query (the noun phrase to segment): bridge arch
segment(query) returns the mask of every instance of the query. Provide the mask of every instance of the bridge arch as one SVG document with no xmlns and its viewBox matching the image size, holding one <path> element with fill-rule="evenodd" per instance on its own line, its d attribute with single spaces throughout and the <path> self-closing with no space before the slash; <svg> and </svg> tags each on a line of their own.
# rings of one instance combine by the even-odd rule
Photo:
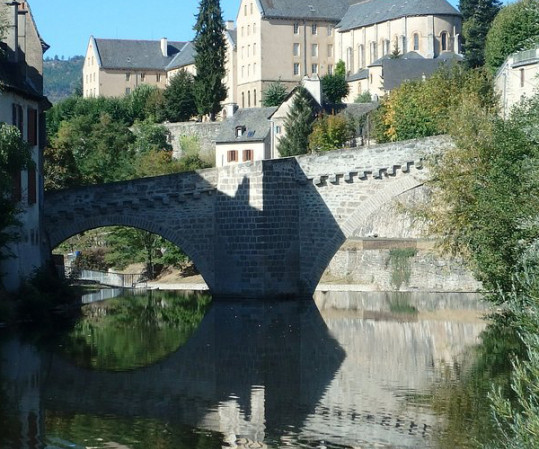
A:
<svg viewBox="0 0 539 449">
<path fill-rule="evenodd" d="M 142 215 L 136 216 L 118 213 L 119 214 L 96 215 L 89 217 L 84 216 L 80 218 L 75 218 L 67 222 L 63 226 L 54 228 L 48 232 L 49 247 L 53 249 L 72 236 L 94 229 L 112 226 L 124 226 L 147 231 L 162 237 L 181 248 L 194 263 L 207 284 L 211 287 L 213 281 L 212 262 L 202 255 L 199 252 L 187 234 L 179 232 L 164 225 L 159 221 Z"/>
<path fill-rule="evenodd" d="M 397 198 L 407 192 L 424 186 L 424 180 L 408 174 L 399 176 L 394 178 L 386 178 L 387 184 L 359 204 L 353 213 L 346 217 L 339 225 L 339 231 L 333 233 L 326 238 L 319 250 L 316 254 L 309 270 L 305 271 L 302 276 L 304 284 L 306 284 L 314 291 L 324 272 L 339 249 L 348 238 L 352 237 L 357 229 L 364 227 L 376 212 L 385 207 L 389 207 Z"/>
</svg>

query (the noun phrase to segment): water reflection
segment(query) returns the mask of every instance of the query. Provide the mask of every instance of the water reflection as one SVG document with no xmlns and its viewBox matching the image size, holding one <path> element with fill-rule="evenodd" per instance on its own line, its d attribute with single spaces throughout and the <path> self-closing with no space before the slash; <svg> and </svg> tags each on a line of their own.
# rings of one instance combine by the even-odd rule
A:
<svg viewBox="0 0 539 449">
<path fill-rule="evenodd" d="M 51 447 L 69 447 L 72 443 L 84 447 L 170 448 L 257 447 L 353 447 L 420 448 L 435 447 L 434 437 L 446 420 L 429 399 L 445 368 L 459 366 L 469 347 L 476 343 L 485 323 L 480 317 L 485 308 L 475 299 L 464 295 L 321 293 L 312 302 L 254 303 L 214 303 L 192 335 L 176 349 L 145 367 L 124 371 L 104 371 L 91 363 L 79 363 L 72 347 L 63 346 L 61 352 L 38 352 L 33 346 L 10 343 L 3 344 L 1 366 L 4 379 L 4 395 L 17 405 L 17 414 L 8 414 L 16 423 L 7 426 L 24 438 L 25 444 L 15 444 L 13 438 L 0 438 L 1 448 L 43 447 L 29 444 L 31 437 L 43 442 L 45 436 Z M 29 377 L 9 373 L 14 362 L 25 369 Z M 38 425 L 34 435 L 28 426 L 23 428 L 32 412 Z M 28 361 L 20 359 L 25 352 L 32 355 Z M 88 344 L 81 330 L 79 337 Z"/>
</svg>

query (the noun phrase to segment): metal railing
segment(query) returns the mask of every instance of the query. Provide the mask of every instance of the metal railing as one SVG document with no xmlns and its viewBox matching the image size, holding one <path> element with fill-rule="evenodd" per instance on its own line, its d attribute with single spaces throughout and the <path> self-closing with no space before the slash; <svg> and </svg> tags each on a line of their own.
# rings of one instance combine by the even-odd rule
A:
<svg viewBox="0 0 539 449">
<path fill-rule="evenodd" d="M 67 279 L 88 281 L 107 286 L 125 288 L 143 288 L 147 286 L 147 283 L 141 274 L 129 274 L 92 270 L 80 269 L 73 267 L 58 267 L 59 274 Z"/>
</svg>

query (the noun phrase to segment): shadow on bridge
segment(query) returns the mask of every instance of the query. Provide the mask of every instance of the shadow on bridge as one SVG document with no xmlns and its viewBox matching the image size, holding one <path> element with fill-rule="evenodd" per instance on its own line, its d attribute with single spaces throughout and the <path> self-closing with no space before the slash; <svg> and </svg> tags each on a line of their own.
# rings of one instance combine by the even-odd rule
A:
<svg viewBox="0 0 539 449">
<path fill-rule="evenodd" d="M 254 162 L 228 167 L 106 184 L 48 193 L 45 199 L 45 227 L 51 249 L 73 235 L 92 229 L 107 226 L 126 226 L 138 228 L 160 235 L 183 249 L 194 262 L 215 298 L 311 298 L 322 272 L 345 239 L 339 225 L 314 184 L 308 179 L 295 158 Z"/>
<path fill-rule="evenodd" d="M 128 372 L 112 372 L 94 371 L 76 367 L 58 354 L 51 355 L 45 363 L 47 374 L 43 381 L 42 391 L 43 405 L 48 412 L 64 414 L 94 414 L 98 416 L 140 417 L 161 420 L 174 425 L 183 424 L 249 438 L 256 442 L 265 433 L 278 438 L 280 433 L 291 426 L 298 428 L 314 410 L 345 357 L 343 350 L 330 334 L 314 302 L 302 301 L 249 302 L 215 302 L 188 343 L 165 360 L 146 368 Z"/>
</svg>

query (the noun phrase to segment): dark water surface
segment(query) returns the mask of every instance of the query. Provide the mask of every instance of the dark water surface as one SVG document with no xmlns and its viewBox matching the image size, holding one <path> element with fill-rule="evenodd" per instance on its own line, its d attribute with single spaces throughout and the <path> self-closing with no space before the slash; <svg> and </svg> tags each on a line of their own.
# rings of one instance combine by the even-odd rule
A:
<svg viewBox="0 0 539 449">
<path fill-rule="evenodd" d="M 156 292 L 89 303 L 83 307 L 83 316 L 68 333 L 40 338 L 0 332 L 0 449 L 44 448 L 189 449 L 224 448 L 470 448 L 486 406 L 477 402 L 490 386 L 487 378 L 477 383 L 472 375 L 477 364 L 479 336 L 484 329 L 486 308 L 475 294 L 385 293 L 318 293 L 313 301 L 212 303 L 210 297 Z"/>
</svg>

